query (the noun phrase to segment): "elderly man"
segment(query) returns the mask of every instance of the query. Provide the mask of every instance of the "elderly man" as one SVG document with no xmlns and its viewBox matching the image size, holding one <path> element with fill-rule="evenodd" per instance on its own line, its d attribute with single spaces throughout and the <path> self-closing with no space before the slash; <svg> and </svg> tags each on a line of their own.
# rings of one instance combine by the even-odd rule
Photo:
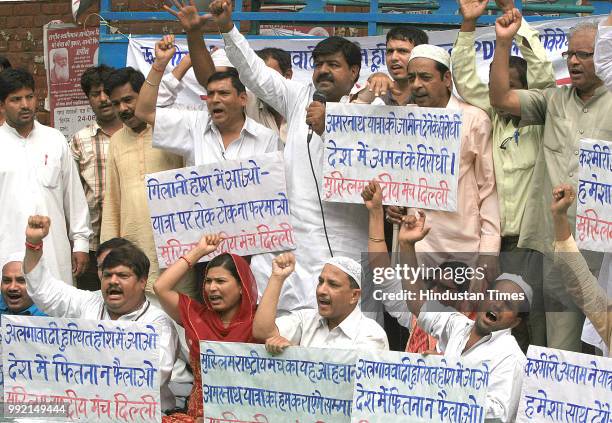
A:
<svg viewBox="0 0 612 423">
<path fill-rule="evenodd" d="M 63 83 L 68 82 L 70 78 L 70 74 L 68 60 L 68 52 L 66 48 L 61 48 L 55 50 L 52 58 L 53 66 L 50 71 L 50 79 L 51 83 Z"/>
<path fill-rule="evenodd" d="M 26 281 L 22 269 L 23 253 L 17 253 L 10 256 L 2 268 L 2 276 L 0 288 L 1 293 L 0 302 L 0 315 L 5 314 L 33 316 L 46 316 L 33 302 L 27 292 L 26 285 Z"/>
<path fill-rule="evenodd" d="M 28 292 L 36 304 L 50 316 L 102 320 L 138 321 L 144 323 L 157 323 L 160 328 L 160 378 L 162 410 L 172 409 L 175 405 L 175 399 L 168 387 L 169 381 L 176 358 L 178 345 L 177 333 L 170 318 L 160 309 L 149 302 L 145 293 L 150 262 L 142 250 L 132 245 L 127 245 L 113 249 L 105 258 L 102 267 L 102 275 L 101 290 L 96 292 L 81 290 L 67 285 L 53 277 L 42 260 L 43 240 L 48 234 L 51 223 L 47 216 L 31 216 L 28 220 L 26 235 L 27 246 L 24 261 L 24 270 Z"/>
<path fill-rule="evenodd" d="M 188 166 L 205 164 L 250 157 L 278 150 L 280 145 L 278 135 L 273 131 L 257 123 L 244 114 L 247 99 L 245 87 L 239 80 L 237 72 L 233 69 L 223 72 L 214 72 L 207 81 L 207 111 L 176 110 L 165 108 L 156 108 L 157 89 L 165 68 L 175 53 L 174 42 L 172 36 L 165 36 L 163 40 L 157 42 L 155 49 L 155 60 L 140 94 L 136 109 L 136 115 L 154 127 L 153 136 L 153 146 L 183 155 Z"/>
<path fill-rule="evenodd" d="M 403 281 L 404 290 L 415 300 L 408 300 L 407 304 L 410 310 L 418 319 L 418 325 L 438 340 L 438 349 L 446 356 L 453 358 L 462 358 L 467 363 L 475 365 L 487 360 L 490 374 L 485 406 L 486 414 L 485 418 L 503 422 L 514 422 L 518 408 L 525 357 L 510 331 L 528 317 L 532 290 L 518 275 L 502 274 L 483 296 L 484 300 L 478 304 L 475 320 L 472 320 L 460 312 L 446 307 L 436 301 L 425 301 L 421 293 L 424 288 L 423 281 L 407 279 Z M 405 216 L 399 233 L 400 249 L 404 265 L 416 266 L 415 244 L 425 238 L 430 231 L 434 233 L 439 227 L 425 228 L 425 213 L 421 211 L 418 216 Z"/>
<path fill-rule="evenodd" d="M 458 207 L 457 212 L 431 211 L 428 217 L 437 230 L 417 245 L 417 252 L 433 254 L 421 255 L 423 259 L 433 260 L 433 266 L 449 260 L 464 261 L 469 264 L 473 257 L 479 257 L 479 266 L 486 267 L 489 281 L 493 281 L 497 257 L 500 247 L 500 222 L 490 137 L 491 133 L 491 122 L 485 112 L 458 99 L 452 93 L 452 77 L 449 69 L 450 57 L 445 49 L 432 45 L 424 44 L 415 47 L 412 51 L 408 67 L 408 77 L 415 103 L 421 107 L 428 107 L 458 109 L 462 111 L 462 135 L 459 165 L 458 198 Z M 482 288 L 475 284 L 472 288 L 477 290 Z"/>
<path fill-rule="evenodd" d="M 497 40 L 494 60 L 491 67 L 490 97 L 492 106 L 520 118 L 519 126 L 534 125 L 544 125 L 543 143 L 540 145 L 519 238 L 519 247 L 531 248 L 550 255 L 554 239 L 552 217 L 548 212 L 549 200 L 544 193 L 551 192 L 554 186 L 565 183 L 577 186 L 579 169 L 579 139 L 584 138 L 612 140 L 612 122 L 609 118 L 609 112 L 612 108 L 612 96 L 595 73 L 593 55 L 597 25 L 589 21 L 582 22 L 569 31 L 568 52 L 564 52 L 572 85 L 538 90 L 512 90 L 508 83 L 508 60 L 513 38 L 521 26 L 521 13 L 514 8 L 499 18 L 496 23 Z M 583 315 L 568 302 L 564 291 L 556 284 L 564 278 L 546 258 L 543 279 L 546 306 L 546 339 L 548 347 L 577 351 L 581 350 L 580 337 Z M 597 273 L 601 263 L 601 254 L 585 255 L 593 272 Z M 576 208 L 573 204 L 568 213 L 571 225 L 575 226 Z"/>
<path fill-rule="evenodd" d="M 283 253 L 274 259 L 272 273 L 256 313 L 253 324 L 253 337 L 265 342 L 269 353 L 278 354 L 291 345 L 325 348 L 353 348 L 389 350 L 386 333 L 375 321 L 364 316 L 361 311 L 359 304 L 361 292 L 361 265 L 354 260 L 344 257 L 335 257 L 328 260 L 318 278 L 316 293 L 317 309 L 298 310 L 277 318 L 277 309 L 280 295 L 284 282 L 295 269 L 295 256 L 291 253 Z"/>
<path fill-rule="evenodd" d="M 47 266 L 54 277 L 72 285 L 72 276 L 79 276 L 88 264 L 89 239 L 92 233 L 89 224 L 89 214 L 86 200 L 77 170 L 64 135 L 56 129 L 42 125 L 35 120 L 37 99 L 34 91 L 35 85 L 33 76 L 23 69 L 6 69 L 0 73 L 0 108 L 6 117 L 6 122 L 0 128 L 0 234 L 0 260 L 15 252 L 23 251 L 25 238 L 19 228 L 25 225 L 30 214 L 45 212 L 57 222 L 50 236 L 50 247 L 44 253 Z"/>
</svg>

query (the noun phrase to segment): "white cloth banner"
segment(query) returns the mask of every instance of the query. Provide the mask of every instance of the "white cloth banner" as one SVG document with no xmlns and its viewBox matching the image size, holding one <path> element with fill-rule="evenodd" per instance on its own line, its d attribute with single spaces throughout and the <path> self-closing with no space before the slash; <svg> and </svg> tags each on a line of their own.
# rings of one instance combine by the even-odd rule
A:
<svg viewBox="0 0 612 423">
<path fill-rule="evenodd" d="M 146 175 L 146 181 L 149 209 L 158 259 L 161 267 L 168 267 L 182 255 L 191 250 L 205 233 L 219 233 L 224 237 L 216 251 L 201 260 L 206 261 L 223 252 L 231 252 L 242 256 L 260 253 L 286 250 L 295 248 L 285 181 L 284 163 L 281 152 L 272 152 L 248 159 L 230 160 L 217 163 L 172 170 Z"/>
<path fill-rule="evenodd" d="M 102 422 L 130 421 L 141 422 L 161 421 L 159 361 L 160 329 L 154 325 L 123 321 L 107 321 L 101 322 L 92 320 L 3 315 L 2 319 L 3 339 L 3 367 L 5 371 L 5 417 L 42 417 L 47 420 Z M 53 405 L 51 410 L 42 406 Z"/>
<path fill-rule="evenodd" d="M 577 198 L 576 233 L 577 243 L 580 249 L 607 252 L 612 251 L 612 142 L 588 139 L 582 139 L 580 143 L 579 160 L 580 169 Z"/>
<path fill-rule="evenodd" d="M 542 43 L 552 61 L 558 84 L 569 83 L 566 61 L 561 57 L 561 53 L 567 49 L 567 35 L 570 28 L 586 18 L 571 18 L 536 22 L 529 25 L 539 30 Z M 312 51 L 320 39 L 306 38 L 302 39 L 268 39 L 248 40 L 255 51 L 267 47 L 281 48 L 291 53 L 294 80 L 309 83 L 311 79 L 313 66 Z M 385 36 L 349 38 L 358 43 L 362 50 L 362 64 L 360 78 L 362 84 L 372 72 L 387 72 L 385 61 Z M 129 41 L 126 60 L 127 66 L 131 66 L 147 75 L 154 60 L 155 38 L 133 37 Z M 495 38 L 494 26 L 477 29 L 475 43 L 478 73 L 484 82 L 488 80 L 489 65 L 493 57 Z M 201 105 L 205 91 L 196 81 L 192 69 L 184 77 L 184 89 L 179 93 L 176 103 L 183 105 Z M 457 36 L 457 30 L 447 30 L 443 31 L 427 31 L 430 39 L 430 43 L 438 45 L 450 51 Z M 178 50 L 165 72 L 170 72 L 188 51 L 186 40 L 182 39 L 176 42 Z M 219 39 L 206 40 L 208 47 L 224 47 L 223 41 Z M 511 54 L 520 55 L 518 48 L 514 46 Z M 589 19 L 596 20 L 604 18 L 604 16 L 596 16 Z"/>
<path fill-rule="evenodd" d="M 451 360 L 438 355 L 425 355 L 388 351 L 361 351 L 356 365 L 355 384 L 352 416 L 353 422 L 368 423 L 383 423 L 404 421 L 413 423 L 424 422 L 483 422 L 485 415 L 485 398 L 489 380 L 489 372 L 487 364 L 483 363 L 478 367 L 469 367 L 460 360 Z"/>
<path fill-rule="evenodd" d="M 326 112 L 326 132 L 324 136 L 326 146 L 323 165 L 322 199 L 329 201 L 363 204 L 361 191 L 373 178 L 381 184 L 384 205 L 389 204 L 455 212 L 457 205 L 457 189 L 461 141 L 462 115 L 461 110 L 433 108 L 381 106 L 329 103 Z"/>
<path fill-rule="evenodd" d="M 611 422 L 612 376 L 612 359 L 531 345 L 528 350 L 517 422 Z"/>
<path fill-rule="evenodd" d="M 205 421 L 224 423 L 237 422 L 263 423 L 284 422 L 350 422 L 351 402 L 353 395 L 353 377 L 357 352 L 352 350 L 290 347 L 279 356 L 270 356 L 263 345 L 232 343 L 200 342 L 200 349 Z"/>
</svg>

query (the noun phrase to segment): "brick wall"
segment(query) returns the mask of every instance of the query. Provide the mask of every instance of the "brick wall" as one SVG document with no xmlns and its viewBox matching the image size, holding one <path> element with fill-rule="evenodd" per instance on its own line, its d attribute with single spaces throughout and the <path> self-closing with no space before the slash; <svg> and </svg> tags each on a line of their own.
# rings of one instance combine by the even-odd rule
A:
<svg viewBox="0 0 612 423">
<path fill-rule="evenodd" d="M 50 0 L 40 1 L 36 0 L 27 2 L 0 2 L 0 55 L 6 56 L 14 67 L 22 67 L 28 69 L 34 76 L 36 83 L 36 88 L 39 99 L 38 116 L 41 123 L 48 124 L 48 113 L 44 111 L 44 100 L 47 94 L 47 89 L 43 58 L 43 25 L 54 20 L 61 20 L 65 22 L 72 22 L 70 0 Z"/>
</svg>

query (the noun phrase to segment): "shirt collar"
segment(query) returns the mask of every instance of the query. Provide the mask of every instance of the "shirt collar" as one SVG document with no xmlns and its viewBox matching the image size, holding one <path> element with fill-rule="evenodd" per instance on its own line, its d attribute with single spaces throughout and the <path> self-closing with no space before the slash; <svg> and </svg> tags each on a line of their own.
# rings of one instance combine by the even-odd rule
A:
<svg viewBox="0 0 612 423">
<path fill-rule="evenodd" d="M 16 129 L 12 127 L 12 126 L 5 122 L 1 127 L 2 127 L 17 138 L 22 139 L 26 139 L 31 137 L 35 135 L 36 134 L 36 130 L 39 125 L 38 121 L 34 120 L 34 125 L 32 130 L 28 135 L 27 137 L 24 137 L 19 134 Z"/>
<path fill-rule="evenodd" d="M 344 334 L 352 340 L 356 338 L 359 333 L 362 313 L 358 304 L 353 311 L 337 326 Z M 319 322 L 320 326 L 327 325 L 327 320 L 323 317 L 319 315 Z"/>
<path fill-rule="evenodd" d="M 151 125 L 147 124 L 146 128 L 142 131 L 140 133 L 136 132 L 129 127 L 124 124 L 123 123 L 123 127 L 126 129 L 127 133 L 136 138 L 144 136 L 149 132 L 151 131 Z"/>
<path fill-rule="evenodd" d="M 245 131 L 251 135 L 255 137 L 257 136 L 256 129 L 254 125 L 256 123 L 252 119 L 245 115 L 245 121 L 242 128 L 240 132 L 241 138 Z M 212 130 L 216 134 L 220 136 L 221 135 L 219 129 L 210 118 L 206 126 L 205 133 Z"/>
</svg>

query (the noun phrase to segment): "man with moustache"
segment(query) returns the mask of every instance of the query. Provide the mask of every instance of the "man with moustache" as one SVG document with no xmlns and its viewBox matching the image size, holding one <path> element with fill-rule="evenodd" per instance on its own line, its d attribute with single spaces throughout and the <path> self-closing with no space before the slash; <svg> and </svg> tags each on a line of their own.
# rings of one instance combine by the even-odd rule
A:
<svg viewBox="0 0 612 423">
<path fill-rule="evenodd" d="M 568 50 L 562 54 L 566 61 L 572 85 L 549 88 L 542 90 L 523 90 L 511 89 L 508 82 L 509 68 L 508 62 L 513 38 L 521 25 L 521 13 L 516 9 L 512 9 L 496 20 L 497 39 L 494 59 L 491 68 L 490 100 L 492 106 L 520 118 L 519 127 L 530 125 L 544 125 L 543 141 L 540 145 L 519 238 L 519 247 L 534 249 L 551 256 L 554 237 L 554 228 L 551 215 L 548 211 L 549 199 L 544 193 L 552 192 L 554 186 L 567 183 L 576 188 L 578 184 L 579 162 L 579 142 L 581 138 L 612 140 L 612 122 L 609 118 L 609 112 L 612 108 L 612 95 L 596 75 L 593 57 L 598 24 L 584 20 L 571 29 L 568 36 Z M 583 316 L 564 295 L 563 275 L 545 258 L 543 275 L 546 313 L 546 340 L 549 347 L 581 352 L 580 334 L 582 327 Z M 585 257 L 594 274 L 598 273 L 602 258 L 601 254 L 586 253 Z M 571 228 L 575 228 L 576 208 L 574 204 L 568 212 Z"/>
<path fill-rule="evenodd" d="M 89 240 L 92 233 L 89 224 L 89 216 L 86 199 L 78 176 L 78 172 L 69 150 L 65 137 L 58 130 L 42 125 L 35 120 L 37 98 L 34 92 L 35 84 L 32 75 L 25 70 L 7 69 L 0 73 L 0 108 L 6 117 L 6 122 L 0 128 L 0 198 L 2 206 L 0 210 L 0 261 L 10 254 L 24 250 L 24 235 L 18 228 L 25 225 L 30 214 L 43 211 L 57 222 L 50 235 L 50 246 L 43 252 L 51 275 L 72 285 L 72 277 L 82 274 L 88 262 Z"/>
<path fill-rule="evenodd" d="M 1 293 L 0 300 L 0 315 L 8 314 L 11 315 L 34 316 L 47 316 L 33 302 L 27 292 L 25 279 L 22 268 L 23 253 L 17 253 L 8 257 L 2 267 L 1 283 L 0 288 Z"/>
<path fill-rule="evenodd" d="M 61 48 L 54 51 L 52 62 L 53 62 L 53 66 L 50 72 L 50 79 L 51 83 L 63 83 L 68 82 L 70 75 L 69 70 L 68 57 L 68 53 L 65 48 Z"/>
<path fill-rule="evenodd" d="M 89 263 L 85 272 L 77 280 L 77 288 L 95 290 L 99 289 L 100 281 L 97 276 L 95 253 L 100 243 L 99 239 L 102 214 L 102 204 L 104 197 L 105 175 L 109 141 L 112 135 L 121 128 L 122 124 L 115 113 L 109 98 L 104 91 L 104 81 L 113 69 L 105 65 L 101 65 L 86 69 L 81 76 L 81 87 L 95 115 L 96 120 L 74 134 L 70 142 L 70 149 L 79 171 L 81 181 L 88 204 L 93 234 L 90 240 L 89 253 Z"/>
<path fill-rule="evenodd" d="M 151 263 L 147 290 L 152 293 L 152 285 L 159 275 L 159 269 L 147 201 L 145 178 L 146 174 L 183 167 L 181 157 L 152 147 L 152 128 L 144 121 L 137 118 L 134 113 L 140 90 L 144 82 L 144 76 L 133 68 L 128 67 L 113 71 L 104 82 L 104 89 L 123 125 L 111 138 L 109 146 L 100 240 L 103 242 L 111 238 L 120 237 L 128 239 L 144 251 Z"/>
<path fill-rule="evenodd" d="M 65 318 L 76 318 L 94 320 L 111 320 L 134 321 L 157 324 L 160 331 L 159 343 L 160 349 L 159 365 L 160 379 L 160 395 L 162 411 L 175 408 L 175 397 L 167 386 L 177 357 L 178 335 L 169 316 L 149 301 L 145 295 L 150 262 L 143 251 L 132 244 L 128 244 L 114 248 L 107 254 L 102 263 L 101 270 L 102 276 L 101 289 L 94 292 L 82 290 L 66 285 L 49 273 L 45 260 L 41 260 L 43 241 L 47 236 L 52 222 L 45 216 L 35 215 L 29 217 L 25 233 L 25 237 L 28 243 L 23 261 L 23 267 L 28 292 L 35 303 L 49 316 Z"/>
</svg>

